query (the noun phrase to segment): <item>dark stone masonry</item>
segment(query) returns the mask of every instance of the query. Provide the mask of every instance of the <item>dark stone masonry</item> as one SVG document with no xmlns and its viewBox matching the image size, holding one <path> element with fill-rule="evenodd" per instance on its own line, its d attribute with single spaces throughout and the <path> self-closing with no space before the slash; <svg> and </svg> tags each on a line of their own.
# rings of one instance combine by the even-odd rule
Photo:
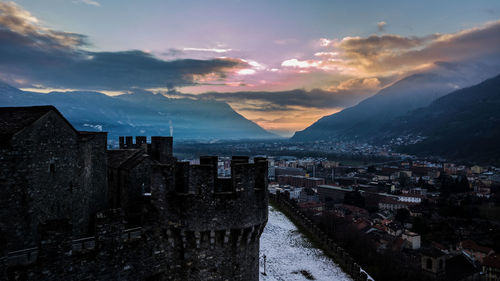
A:
<svg viewBox="0 0 500 281">
<path fill-rule="evenodd" d="M 53 106 L 0 108 L 0 280 L 242 280 L 255 281 L 259 279 L 259 239 L 267 221 L 268 203 L 266 159 L 234 156 L 231 165 L 231 178 L 218 178 L 217 173 L 218 158 L 212 156 L 200 157 L 200 165 L 191 165 L 187 162 L 178 162 L 172 155 L 172 137 L 151 137 L 151 143 L 143 136 L 133 137 L 120 137 L 120 150 L 107 150 L 107 133 L 78 132 Z"/>
</svg>

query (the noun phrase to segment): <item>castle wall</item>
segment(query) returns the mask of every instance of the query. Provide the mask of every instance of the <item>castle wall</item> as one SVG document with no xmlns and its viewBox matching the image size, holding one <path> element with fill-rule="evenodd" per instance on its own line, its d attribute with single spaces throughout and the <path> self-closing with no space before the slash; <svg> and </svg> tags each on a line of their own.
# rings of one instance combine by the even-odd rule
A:
<svg viewBox="0 0 500 281">
<path fill-rule="evenodd" d="M 89 232 L 89 224 L 91 224 L 91 218 L 99 211 L 106 209 L 108 205 L 107 163 L 106 145 L 107 145 L 107 133 L 87 133 L 79 136 L 79 148 L 78 152 L 79 160 L 79 164 L 76 171 L 81 183 L 81 188 L 77 189 L 73 189 L 72 196 L 73 200 L 72 203 L 73 209 L 72 218 L 75 219 L 71 222 L 75 227 L 74 231 L 75 235 L 81 235 Z"/>
<path fill-rule="evenodd" d="M 108 175 L 106 165 L 105 134 L 88 134 L 76 132 L 57 115 L 50 113 L 18 138 L 23 141 L 1 155 L 2 164 L 13 172 L 19 167 L 27 167 L 12 180 L 2 170 L 0 181 L 10 181 L 9 192 L 0 191 L 12 196 L 7 199 L 0 198 L 9 208 L 0 210 L 0 221 L 7 222 L 7 211 L 17 210 L 19 219 L 27 216 L 30 228 L 23 229 L 27 235 L 34 235 L 30 243 L 3 250 L 0 256 L 0 280 L 216 280 L 257 281 L 259 277 L 259 239 L 267 221 L 268 203 L 267 178 L 267 161 L 258 157 L 250 164 L 247 157 L 234 157 L 231 178 L 217 178 L 217 157 L 204 157 L 199 165 L 174 161 L 169 144 L 171 139 L 159 139 L 159 148 L 154 150 L 160 161 L 155 163 L 152 158 L 139 153 L 123 162 L 119 169 L 113 169 Z M 118 200 L 125 209 L 109 209 L 99 212 L 115 194 L 107 194 L 107 175 L 112 183 L 110 191 L 119 193 Z M 140 211 L 140 227 L 132 227 L 129 207 L 136 203 Z M 92 225 L 96 232 L 85 232 Z M 16 190 L 22 180 L 27 182 Z M 96 213 L 94 219 L 87 219 Z"/>
<path fill-rule="evenodd" d="M 151 170 L 152 160 L 148 157 L 146 157 L 123 175 L 125 181 L 121 191 L 122 193 L 122 200 L 121 205 L 125 212 L 126 213 L 128 222 L 133 225 L 139 225 L 141 221 L 142 211 L 142 198 L 144 193 L 150 193 L 151 185 Z M 125 170 L 120 172 L 125 173 Z"/>
<path fill-rule="evenodd" d="M 227 191 L 217 192 L 227 179 L 218 179 L 214 171 L 217 165 L 187 165 L 181 162 L 174 165 L 158 165 L 153 169 L 152 182 L 152 187 L 157 189 L 152 191 L 154 197 L 163 197 L 165 202 L 160 203 L 163 207 L 163 217 L 185 228 L 196 231 L 219 229 L 249 227 L 267 221 L 267 208 L 262 208 L 268 205 L 267 184 L 267 161 L 263 160 L 258 163 L 235 163 L 231 179 L 232 183 Z M 179 172 L 174 176 L 168 177 L 174 170 Z M 183 167 L 180 171 L 177 165 Z"/>
<path fill-rule="evenodd" d="M 7 280 L 66 280 L 218 280 L 258 280 L 258 255 L 253 255 L 259 248 L 258 240 L 265 225 L 260 225 L 254 229 L 228 230 L 217 233 L 211 237 L 210 233 L 199 234 L 188 232 L 182 233 L 167 225 L 154 223 L 126 230 L 123 220 L 123 214 L 119 208 L 98 213 L 96 220 L 96 231 L 95 236 L 82 239 L 74 239 L 71 235 L 71 223 L 63 220 L 50 221 L 40 226 L 41 240 L 38 246 L 27 251 L 12 254 L 0 260 L 0 280 Z"/>
<path fill-rule="evenodd" d="M 218 179 L 214 171 L 217 167 L 217 161 L 206 159 L 205 164 L 188 166 L 184 163 L 178 163 L 178 167 L 171 165 L 158 165 L 154 167 L 152 178 L 152 204 L 158 206 L 160 219 L 168 226 L 167 233 L 172 244 L 182 244 L 180 249 L 175 249 L 175 256 L 185 264 L 179 269 L 178 273 L 187 274 L 184 280 L 258 280 L 259 248 L 259 239 L 267 220 L 268 195 L 267 190 L 267 162 L 262 159 L 257 159 L 258 163 L 248 163 L 248 159 L 233 163 L 234 169 L 231 179 Z"/>
<path fill-rule="evenodd" d="M 75 218 L 72 222 L 74 235 L 84 235 L 88 230 L 89 219 L 93 213 L 106 207 L 106 159 L 105 154 L 106 134 L 88 136 L 82 140 L 78 133 L 54 111 L 49 112 L 13 137 L 9 146 L 3 148 L 1 152 L 0 182 L 2 183 L 2 190 L 0 216 L 0 231 L 4 237 L 4 251 L 10 251 L 36 245 L 38 238 L 38 224 L 48 220 L 63 218 Z"/>
<path fill-rule="evenodd" d="M 25 129 L 13 137 L 10 148 L 4 152 L 5 158 L 11 158 L 1 166 L 9 166 L 10 174 L 3 176 L 6 183 L 2 189 L 5 188 L 7 196 L 7 207 L 0 209 L 0 220 L 2 231 L 6 231 L 7 247 L 11 250 L 25 247 L 35 244 L 37 239 L 37 227 L 40 221 L 68 216 L 72 212 L 70 187 L 80 188 L 80 184 L 75 171 L 78 161 L 78 150 L 77 133 L 55 113 L 51 111 L 42 117 L 31 126 Z"/>
</svg>

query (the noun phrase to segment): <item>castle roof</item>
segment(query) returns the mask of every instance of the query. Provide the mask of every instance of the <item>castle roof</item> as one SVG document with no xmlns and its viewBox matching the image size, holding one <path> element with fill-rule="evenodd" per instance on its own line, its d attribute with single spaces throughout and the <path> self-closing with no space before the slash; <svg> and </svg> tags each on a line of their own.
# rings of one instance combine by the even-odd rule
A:
<svg viewBox="0 0 500 281">
<path fill-rule="evenodd" d="M 51 111 L 53 111 L 59 115 L 74 131 L 78 133 L 78 132 L 57 109 L 53 106 L 48 105 L 46 106 L 40 106 L 18 107 L 0 107 L 0 143 L 4 144 L 10 140 L 13 136 L 15 134 L 32 124 L 46 114 Z"/>
</svg>

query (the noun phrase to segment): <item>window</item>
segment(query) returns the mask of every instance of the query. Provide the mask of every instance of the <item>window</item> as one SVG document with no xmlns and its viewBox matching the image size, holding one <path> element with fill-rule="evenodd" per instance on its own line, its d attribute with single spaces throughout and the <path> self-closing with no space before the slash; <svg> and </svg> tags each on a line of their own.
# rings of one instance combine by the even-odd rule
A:
<svg viewBox="0 0 500 281">
<path fill-rule="evenodd" d="M 439 269 L 442 270 L 443 268 L 443 261 L 444 260 L 440 259 L 439 264 Z"/>
</svg>

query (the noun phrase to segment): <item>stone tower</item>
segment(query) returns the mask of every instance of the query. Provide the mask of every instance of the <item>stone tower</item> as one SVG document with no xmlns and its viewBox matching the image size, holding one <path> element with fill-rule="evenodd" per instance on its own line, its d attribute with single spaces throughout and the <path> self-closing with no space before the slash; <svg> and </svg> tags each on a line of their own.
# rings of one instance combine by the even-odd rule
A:
<svg viewBox="0 0 500 281">
<path fill-rule="evenodd" d="M 170 261 L 177 265 L 169 272 L 181 280 L 236 280 L 255 281 L 259 280 L 259 239 L 268 219 L 267 162 L 264 158 L 255 158 L 253 163 L 249 163 L 248 157 L 233 157 L 231 165 L 231 178 L 217 178 L 217 157 L 200 157 L 200 165 L 190 165 L 185 162 L 178 162 L 173 165 L 167 164 L 159 164 L 154 167 L 152 181 L 152 194 L 157 194 L 151 199 L 153 204 L 160 211 L 160 221 L 164 222 L 164 228 L 170 249 Z"/>
</svg>

